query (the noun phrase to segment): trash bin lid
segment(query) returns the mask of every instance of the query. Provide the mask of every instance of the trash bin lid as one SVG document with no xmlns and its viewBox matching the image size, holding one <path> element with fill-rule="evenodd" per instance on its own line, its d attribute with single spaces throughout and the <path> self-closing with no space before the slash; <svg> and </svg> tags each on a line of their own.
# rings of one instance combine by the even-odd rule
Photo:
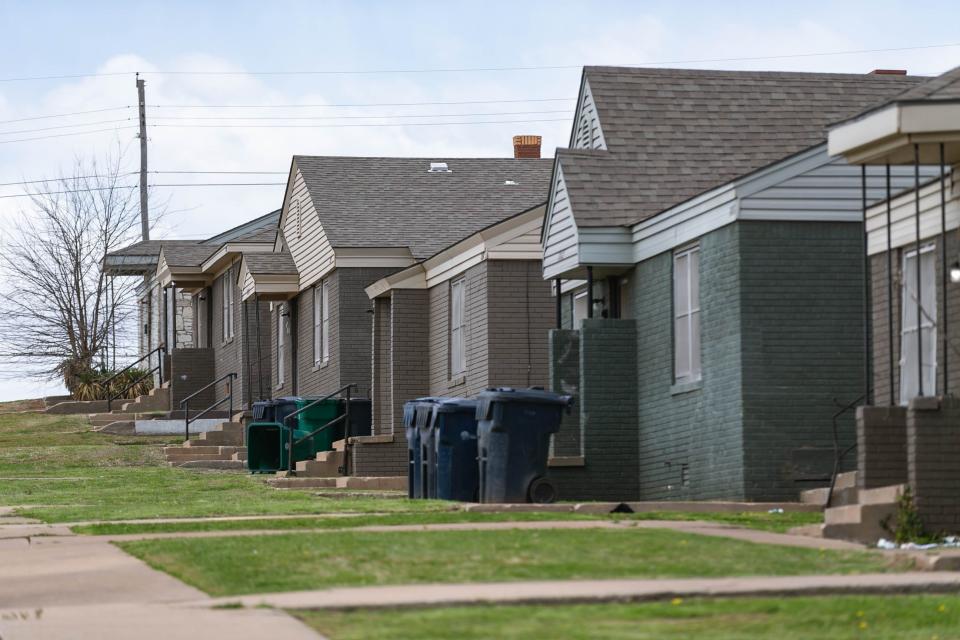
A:
<svg viewBox="0 0 960 640">
<path fill-rule="evenodd" d="M 419 416 L 421 412 L 421 407 L 425 408 L 423 413 L 427 413 L 425 410 L 434 404 L 447 398 L 427 396 L 407 401 L 404 405 L 404 413 L 403 420 L 406 428 L 412 428 L 419 425 L 420 421 Z"/>
<path fill-rule="evenodd" d="M 477 400 L 461 398 L 445 398 L 436 403 L 434 409 L 434 413 L 438 413 L 475 412 L 478 402 Z"/>
<path fill-rule="evenodd" d="M 514 402 L 569 405 L 573 402 L 572 396 L 555 393 L 538 388 L 518 389 L 506 387 L 488 389 L 478 394 L 478 400 L 485 403 L 496 402 Z"/>
</svg>

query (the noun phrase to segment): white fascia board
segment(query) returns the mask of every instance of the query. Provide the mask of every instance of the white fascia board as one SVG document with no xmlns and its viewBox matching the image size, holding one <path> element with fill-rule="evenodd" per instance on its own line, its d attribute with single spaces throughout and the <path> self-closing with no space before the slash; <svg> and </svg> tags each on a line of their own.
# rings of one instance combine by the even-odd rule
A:
<svg viewBox="0 0 960 640">
<path fill-rule="evenodd" d="M 366 248 L 344 247 L 333 247 L 334 261 L 332 268 L 361 267 L 408 267 L 416 262 L 409 249 L 405 247 L 376 247 Z"/>
<path fill-rule="evenodd" d="M 395 289 L 423 289 L 427 288 L 424 268 L 422 263 L 420 263 L 381 279 L 366 287 L 365 291 L 370 299 L 373 299 L 384 295 Z"/>
<path fill-rule="evenodd" d="M 220 271 L 222 266 L 222 261 L 229 258 L 234 255 L 246 253 L 263 253 L 272 252 L 274 248 L 274 243 L 248 243 L 237 242 L 225 244 L 214 254 L 202 263 L 201 268 L 203 272 Z"/>
<path fill-rule="evenodd" d="M 545 205 L 537 207 L 479 232 L 478 234 L 484 242 L 488 250 L 531 232 L 540 230 L 543 220 Z"/>
<path fill-rule="evenodd" d="M 900 106 L 900 132 L 908 135 L 938 132 L 956 132 L 960 127 L 960 103 L 954 102 L 931 102 L 920 104 L 905 104 Z"/>
<path fill-rule="evenodd" d="M 581 279 L 570 279 L 568 280 L 563 280 L 561 286 L 561 293 L 564 294 L 578 289 L 586 285 L 588 281 Z"/>
<path fill-rule="evenodd" d="M 830 163 L 831 159 L 828 153 L 826 144 L 820 144 L 776 163 L 733 181 L 736 196 L 740 198 L 746 198 L 772 187 L 776 186 L 789 179 Z"/>
<path fill-rule="evenodd" d="M 585 266 L 621 266 L 634 264 L 630 229 L 625 227 L 581 227 L 579 231 L 579 245 L 578 249 L 579 263 Z"/>
<path fill-rule="evenodd" d="M 559 277 L 563 278 L 565 275 L 580 269 L 579 255 L 571 255 L 555 262 L 548 267 L 545 266 L 543 270 L 543 279 L 548 280 Z"/>
<path fill-rule="evenodd" d="M 828 133 L 828 155 L 833 156 L 843 155 L 847 157 L 865 147 L 874 145 L 900 133 L 900 105 L 894 104 L 885 108 L 834 128 Z"/>
</svg>

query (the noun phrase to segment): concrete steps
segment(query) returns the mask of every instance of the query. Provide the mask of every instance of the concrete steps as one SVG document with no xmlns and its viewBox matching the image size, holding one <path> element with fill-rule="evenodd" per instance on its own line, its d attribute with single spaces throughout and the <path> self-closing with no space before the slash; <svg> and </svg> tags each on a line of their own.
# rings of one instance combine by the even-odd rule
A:
<svg viewBox="0 0 960 640">
<path fill-rule="evenodd" d="M 881 537 L 889 537 L 889 533 L 882 524 L 889 520 L 889 525 L 893 527 L 898 508 L 898 501 L 905 489 L 905 485 L 900 484 L 868 489 L 861 489 L 856 492 L 856 498 L 852 503 L 836 505 L 825 510 L 822 537 L 852 540 L 873 546 Z M 844 489 L 849 489 L 848 484 Z"/>
<path fill-rule="evenodd" d="M 164 447 L 165 460 L 172 465 L 177 466 L 187 462 L 203 460 L 208 461 L 212 460 L 229 461 L 246 461 L 246 448 L 234 446 L 217 446 L 207 445 L 205 446 L 190 446 Z"/>
<path fill-rule="evenodd" d="M 314 460 L 300 461 L 296 463 L 296 468 L 297 476 L 314 477 L 336 477 L 342 475 L 341 470 L 344 460 L 344 452 L 335 450 L 332 451 L 319 452 Z"/>
<path fill-rule="evenodd" d="M 246 471 L 246 461 L 224 460 L 192 460 L 175 466 L 187 469 L 201 469 L 230 471 Z"/>
<path fill-rule="evenodd" d="M 842 506 L 856 504 L 858 500 L 857 477 L 857 471 L 838 474 L 832 497 L 831 506 Z M 825 508 L 829 492 L 829 487 L 821 487 L 800 492 L 800 503 L 818 505 Z"/>
<path fill-rule="evenodd" d="M 187 442 L 184 446 L 203 446 L 207 445 L 224 446 L 244 446 L 245 430 L 243 423 L 231 422 L 224 422 L 211 430 L 200 434 L 194 439 Z"/>
<path fill-rule="evenodd" d="M 135 400 L 124 403 L 119 407 L 121 412 L 170 411 L 170 388 L 153 388 L 148 394 L 139 396 Z"/>
</svg>

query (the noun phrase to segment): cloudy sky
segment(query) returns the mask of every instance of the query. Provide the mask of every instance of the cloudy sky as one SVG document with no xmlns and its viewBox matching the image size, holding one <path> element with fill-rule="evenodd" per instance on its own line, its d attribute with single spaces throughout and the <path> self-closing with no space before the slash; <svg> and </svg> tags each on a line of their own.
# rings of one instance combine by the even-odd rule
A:
<svg viewBox="0 0 960 640">
<path fill-rule="evenodd" d="M 716 68 L 866 72 L 876 68 L 900 68 L 929 76 L 960 64 L 960 6 L 955 2 L 644 2 L 497 2 L 320 2 L 184 2 L 61 2 L 0 0 L 0 184 L 52 177 L 77 159 L 103 155 L 118 144 L 127 149 L 126 166 L 138 170 L 135 71 L 146 79 L 149 152 L 155 194 L 172 212 L 157 233 L 160 237 L 202 237 L 279 207 L 282 186 L 161 186 L 190 184 L 282 182 L 292 154 L 424 156 L 498 156 L 511 154 L 510 137 L 518 133 L 543 134 L 545 154 L 566 143 L 582 64 L 615 64 Z M 0 379 L 0 400 L 40 394 L 51 385 Z M 0 233 L 26 204 L 25 198 L 0 198 Z M 0 196 L 23 193 L 22 185 L 0 186 Z M 175 172 L 269 172 L 273 173 L 179 173 Z M 868 50 L 874 52 L 813 55 Z"/>
</svg>

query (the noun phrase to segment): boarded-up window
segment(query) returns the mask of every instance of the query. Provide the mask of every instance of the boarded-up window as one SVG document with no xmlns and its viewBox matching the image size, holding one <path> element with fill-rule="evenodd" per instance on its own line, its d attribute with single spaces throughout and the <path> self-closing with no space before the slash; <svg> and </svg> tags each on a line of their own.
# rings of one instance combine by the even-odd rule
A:
<svg viewBox="0 0 960 640">
<path fill-rule="evenodd" d="M 675 252 L 673 270 L 674 331 L 674 380 L 679 383 L 695 381 L 701 379 L 700 305 L 699 298 L 699 246 L 692 246 Z"/>
<path fill-rule="evenodd" d="M 277 356 L 276 360 L 277 366 L 277 382 L 278 386 L 282 386 L 285 381 L 285 320 L 283 307 L 281 304 L 277 309 Z"/>
<path fill-rule="evenodd" d="M 234 337 L 234 292 L 233 271 L 231 267 L 224 275 L 221 280 L 222 318 L 222 337 L 223 341 L 228 341 Z"/>
<path fill-rule="evenodd" d="M 466 372 L 465 334 L 464 320 L 465 316 L 465 279 L 460 279 L 450 284 L 450 365 L 451 375 L 458 375 Z"/>
<path fill-rule="evenodd" d="M 903 264 L 902 295 L 900 404 L 905 405 L 922 391 L 925 396 L 935 394 L 937 342 L 937 316 L 935 251 L 933 246 L 922 247 L 919 264 L 921 284 L 920 297 L 917 293 L 917 254 L 915 250 L 905 254 Z M 918 330 L 918 302 L 920 306 L 920 325 Z M 922 390 L 920 383 L 921 378 L 920 367 L 922 353 Z"/>
<path fill-rule="evenodd" d="M 329 313 L 330 309 L 329 300 L 329 295 L 330 285 L 329 280 L 324 280 L 322 284 L 322 337 L 321 341 L 322 351 L 322 357 L 323 361 L 329 360 L 330 324 L 330 318 Z"/>
</svg>

